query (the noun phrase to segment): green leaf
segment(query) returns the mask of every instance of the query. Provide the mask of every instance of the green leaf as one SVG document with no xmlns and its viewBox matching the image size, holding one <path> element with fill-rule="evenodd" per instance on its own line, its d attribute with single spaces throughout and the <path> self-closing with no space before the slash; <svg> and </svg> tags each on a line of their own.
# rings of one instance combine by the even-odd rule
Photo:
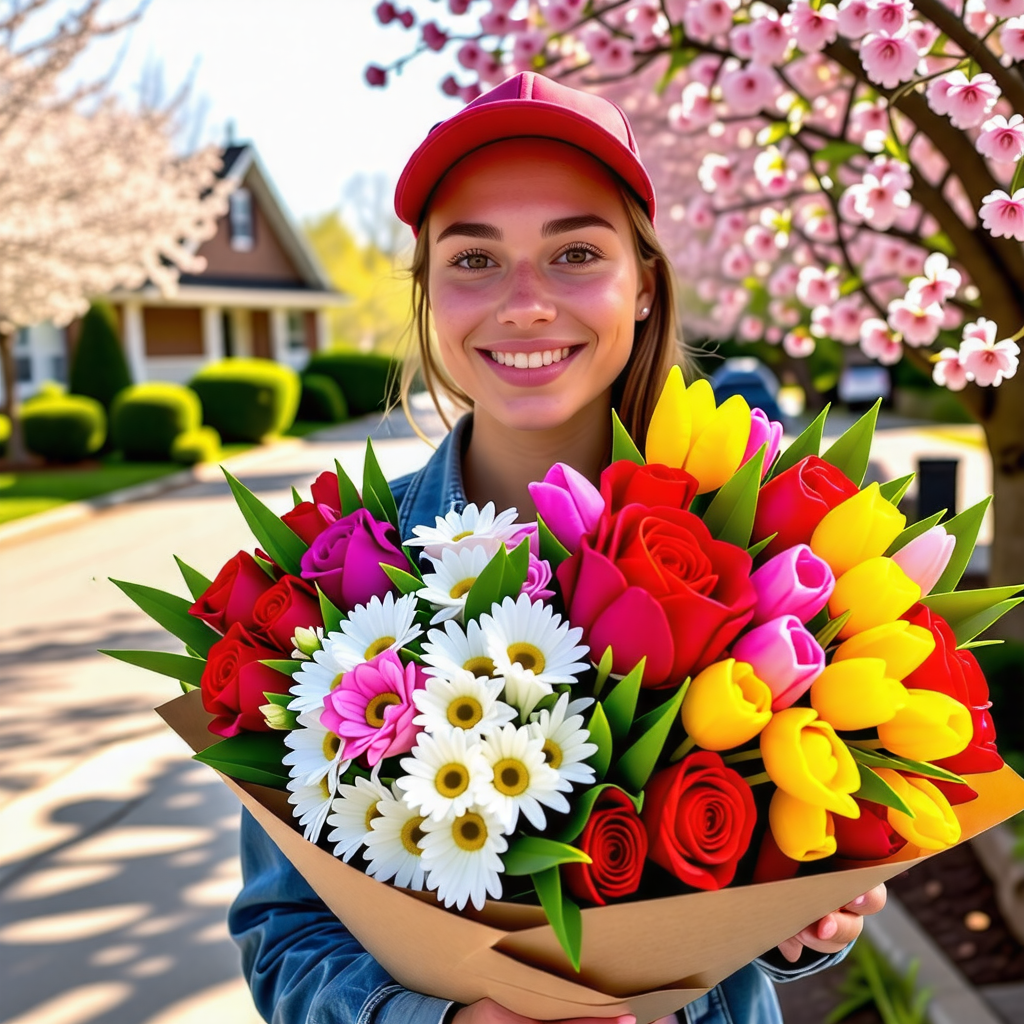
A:
<svg viewBox="0 0 1024 1024">
<path fill-rule="evenodd" d="M 424 588 L 425 584 L 422 579 L 399 568 L 382 563 L 381 567 L 391 580 L 403 594 L 415 593 Z"/>
<path fill-rule="evenodd" d="M 271 558 L 287 573 L 297 576 L 301 574 L 301 559 L 308 546 L 276 515 L 226 469 L 222 467 L 223 471 L 240 510 L 256 539 Z"/>
<path fill-rule="evenodd" d="M 629 461 L 642 466 L 646 464 L 635 443 L 622 423 L 616 411 L 612 409 L 613 431 L 612 461 Z"/>
<path fill-rule="evenodd" d="M 561 842 L 542 837 L 532 836 L 524 836 L 512 842 L 502 858 L 506 876 L 521 876 L 538 874 L 563 863 L 592 863 L 591 858 L 581 850 Z"/>
<path fill-rule="evenodd" d="M 766 450 L 764 444 L 718 491 L 703 517 L 706 525 L 715 539 L 746 548 L 750 541 L 761 481 L 761 471 Z"/>
<path fill-rule="evenodd" d="M 1016 602 L 1011 601 L 1022 588 L 1018 585 L 995 588 L 959 591 L 928 595 L 920 601 L 947 621 L 954 632 L 958 645 L 971 640 L 1014 606 Z"/>
<path fill-rule="evenodd" d="M 1004 601 L 978 614 L 960 622 L 954 631 L 958 646 L 969 642 L 986 630 L 1004 615 L 1023 602 L 1024 598 L 1020 597 Z"/>
<path fill-rule="evenodd" d="M 956 538 L 956 545 L 949 562 L 930 593 L 937 594 L 953 591 L 965 572 L 973 552 L 984 516 L 992 500 L 992 496 L 986 496 L 983 500 L 943 523 L 943 527 L 948 534 Z"/>
<path fill-rule="evenodd" d="M 102 650 L 98 652 L 116 659 L 178 680 L 194 686 L 199 686 L 206 663 L 202 660 L 185 655 L 164 652 L 136 650 Z"/>
<path fill-rule="evenodd" d="M 341 465 L 339 461 L 335 459 L 335 466 L 339 489 L 339 494 L 342 516 L 346 516 L 359 509 L 364 507 L 358 491 L 351 479 Z"/>
<path fill-rule="evenodd" d="M 590 741 L 597 745 L 598 750 L 586 760 L 594 768 L 597 781 L 603 780 L 607 774 L 612 759 L 614 746 L 611 729 L 604 711 L 602 704 L 598 702 L 594 707 L 588 726 Z"/>
<path fill-rule="evenodd" d="M 539 514 L 537 518 L 540 557 L 549 562 L 554 571 L 561 563 L 570 557 L 570 552 L 557 539 L 544 522 Z"/>
<path fill-rule="evenodd" d="M 689 685 L 689 678 L 672 698 L 636 722 L 639 737 L 619 759 L 614 769 L 616 777 L 620 779 L 628 790 L 638 792 L 643 789 L 651 775 L 664 748 L 668 735 L 678 716 L 681 704 Z"/>
<path fill-rule="evenodd" d="M 179 685 L 183 694 L 200 688 L 198 685 L 189 683 L 183 680 L 179 680 Z"/>
<path fill-rule="evenodd" d="M 191 602 L 172 594 L 143 585 L 112 579 L 110 580 L 143 611 L 165 629 L 199 654 L 205 657 L 214 643 L 221 639 L 220 635 L 203 621 L 189 614 Z"/>
<path fill-rule="evenodd" d="M 533 884 L 549 922 L 569 960 L 577 972 L 580 968 L 582 933 L 582 921 L 578 906 L 562 893 L 559 871 L 558 867 L 553 867 L 531 876 Z"/>
<path fill-rule="evenodd" d="M 176 555 L 174 557 L 183 578 L 194 600 L 198 600 L 211 585 L 212 581 L 186 563 Z"/>
<path fill-rule="evenodd" d="M 367 509 L 377 520 L 390 522 L 397 529 L 399 525 L 398 510 L 386 478 L 380 468 L 370 438 L 367 438 L 363 475 L 363 499 Z"/>
<path fill-rule="evenodd" d="M 259 709 L 268 728 L 272 730 L 285 732 L 294 730 L 297 726 L 298 712 L 290 710 L 271 701 Z"/>
<path fill-rule="evenodd" d="M 861 787 L 854 793 L 856 797 L 896 809 L 914 818 L 913 810 L 899 797 L 896 791 L 871 769 L 859 761 L 857 765 L 861 779 Z"/>
<path fill-rule="evenodd" d="M 318 583 L 316 586 L 321 612 L 324 622 L 324 630 L 325 636 L 339 631 L 341 622 L 345 620 L 345 616 L 324 593 Z"/>
<path fill-rule="evenodd" d="M 746 550 L 752 559 L 757 557 L 774 539 L 778 535 L 777 531 L 764 538 L 760 541 L 750 546 Z"/>
<path fill-rule="evenodd" d="M 292 676 L 298 672 L 306 662 L 298 659 L 269 659 L 260 661 L 260 664 L 264 665 L 284 675 Z"/>
<path fill-rule="evenodd" d="M 505 578 L 503 578 L 503 586 L 504 596 L 509 596 L 515 599 L 521 591 L 527 579 L 529 567 L 530 544 L 528 539 L 523 539 L 514 549 L 509 552 Z"/>
<path fill-rule="evenodd" d="M 860 487 L 867 469 L 875 426 L 881 402 L 880 398 L 867 412 L 842 435 L 835 442 L 822 456 L 823 460 L 833 465 L 846 475 L 853 483 Z"/>
<path fill-rule="evenodd" d="M 974 640 L 958 645 L 957 650 L 972 650 L 976 648 L 1000 645 L 1006 642 L 1002 639 L 990 639 L 988 640 Z"/>
<path fill-rule="evenodd" d="M 253 553 L 253 559 L 256 563 L 266 574 L 269 578 L 275 582 L 277 581 L 277 570 L 274 564 L 261 556 L 259 553 Z"/>
<path fill-rule="evenodd" d="M 852 609 L 849 609 L 833 619 L 829 619 L 824 626 L 819 629 L 815 635 L 815 638 L 820 647 L 825 648 L 834 640 L 852 615 Z"/>
<path fill-rule="evenodd" d="M 605 790 L 615 789 L 625 794 L 633 803 L 638 815 L 642 809 L 643 803 L 643 793 L 638 797 L 633 796 L 618 786 L 611 784 L 599 784 L 591 787 L 583 792 L 578 802 L 559 832 L 559 837 L 562 842 L 570 843 L 577 839 L 584 829 L 599 798 Z"/>
<path fill-rule="evenodd" d="M 267 701 L 280 707 L 288 707 L 291 702 L 295 699 L 293 695 L 289 693 L 284 693 L 264 692 L 264 696 Z"/>
<path fill-rule="evenodd" d="M 916 477 L 916 473 L 911 473 L 897 479 L 880 484 L 879 489 L 881 496 L 893 505 L 897 507 Z"/>
<path fill-rule="evenodd" d="M 955 783 L 962 783 L 963 779 L 956 774 L 932 764 L 899 757 L 890 753 L 882 753 L 878 751 L 864 750 L 852 745 L 848 745 L 849 751 L 859 765 L 876 768 L 884 768 L 921 775 Z"/>
<path fill-rule="evenodd" d="M 828 143 L 812 153 L 811 158 L 816 161 L 825 161 L 832 165 L 845 164 L 854 156 L 861 156 L 864 151 L 862 147 L 854 143 L 839 140 Z"/>
<path fill-rule="evenodd" d="M 894 553 L 938 523 L 941 518 L 946 514 L 946 510 L 941 510 L 928 518 L 906 527 L 895 539 L 886 551 L 885 555 L 890 556 Z"/>
<path fill-rule="evenodd" d="M 235 779 L 281 788 L 285 788 L 289 778 L 288 770 L 280 761 L 287 751 L 280 733 L 249 732 L 225 739 L 195 754 L 193 758 L 214 768 Z"/>
<path fill-rule="evenodd" d="M 599 698 L 610 675 L 613 664 L 613 649 L 609 644 L 606 648 L 599 662 L 596 667 L 596 675 L 593 687 L 593 695 Z"/>
<path fill-rule="evenodd" d="M 761 130 L 757 136 L 757 143 L 761 146 L 766 146 L 773 145 L 790 135 L 790 125 L 788 121 L 778 121 L 772 123 Z"/>
<path fill-rule="evenodd" d="M 614 741 L 621 741 L 625 739 L 633 722 L 640 690 L 646 658 L 642 658 L 638 665 L 622 679 L 602 702 Z"/>
<path fill-rule="evenodd" d="M 478 619 L 483 613 L 489 613 L 493 604 L 501 601 L 503 594 L 502 586 L 508 560 L 507 550 L 502 544 L 481 572 L 467 594 L 464 616 L 466 621 Z"/>
<path fill-rule="evenodd" d="M 776 477 L 809 455 L 818 456 L 828 411 L 831 406 L 827 405 L 822 411 L 780 455 L 771 473 L 772 478 Z"/>
<path fill-rule="evenodd" d="M 302 504 L 303 500 L 296 488 L 292 485 L 291 491 L 293 502 L 293 508 L 298 506 L 298 505 Z"/>
</svg>

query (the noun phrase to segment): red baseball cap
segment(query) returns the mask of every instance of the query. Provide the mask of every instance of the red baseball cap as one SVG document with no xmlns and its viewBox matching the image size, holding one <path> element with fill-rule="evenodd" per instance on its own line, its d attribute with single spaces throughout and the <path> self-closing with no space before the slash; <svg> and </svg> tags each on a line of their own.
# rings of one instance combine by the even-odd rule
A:
<svg viewBox="0 0 1024 1024">
<path fill-rule="evenodd" d="M 452 166 L 475 149 L 494 142 L 517 137 L 541 137 L 576 145 L 606 165 L 630 186 L 646 206 L 652 221 L 655 213 L 654 187 L 641 161 L 629 122 L 620 107 L 601 96 L 577 90 L 535 73 L 520 73 L 471 102 L 454 116 L 434 126 L 406 164 L 396 188 L 395 207 L 398 217 L 416 231 L 421 223 L 428 200 L 438 182 Z"/>
</svg>

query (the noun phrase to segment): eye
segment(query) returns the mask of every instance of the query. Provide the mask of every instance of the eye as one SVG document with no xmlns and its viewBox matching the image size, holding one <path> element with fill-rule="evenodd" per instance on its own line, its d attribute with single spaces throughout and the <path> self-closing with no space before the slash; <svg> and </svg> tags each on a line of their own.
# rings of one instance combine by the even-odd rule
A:
<svg viewBox="0 0 1024 1024">
<path fill-rule="evenodd" d="M 479 250 L 468 250 L 459 253 L 448 261 L 449 266 L 456 266 L 464 269 L 475 270 L 487 269 L 497 264 L 484 252 Z"/>
<path fill-rule="evenodd" d="M 572 243 L 560 253 L 554 262 L 576 266 L 582 266 L 595 262 L 604 257 L 604 253 L 595 246 L 585 243 Z"/>
</svg>

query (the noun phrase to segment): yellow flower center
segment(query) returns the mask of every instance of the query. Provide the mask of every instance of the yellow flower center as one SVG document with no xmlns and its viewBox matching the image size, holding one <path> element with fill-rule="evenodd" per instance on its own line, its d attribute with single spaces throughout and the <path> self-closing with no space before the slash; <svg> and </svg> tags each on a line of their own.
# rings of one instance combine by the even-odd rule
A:
<svg viewBox="0 0 1024 1024">
<path fill-rule="evenodd" d="M 530 776 L 527 768 L 520 760 L 513 758 L 504 758 L 496 763 L 493 767 L 493 783 L 498 792 L 506 796 L 517 796 L 526 791 L 530 783 Z"/>
<path fill-rule="evenodd" d="M 330 684 L 330 691 L 336 689 L 341 683 L 345 673 L 341 672 L 336 675 L 333 679 Z"/>
<path fill-rule="evenodd" d="M 379 801 L 374 801 L 367 809 L 364 821 L 365 832 L 370 832 L 372 828 L 372 822 L 383 815 L 379 808 Z"/>
<path fill-rule="evenodd" d="M 424 816 L 413 816 L 403 826 L 401 833 L 401 841 L 406 851 L 416 856 L 420 856 L 422 852 L 418 844 L 425 834 L 421 827 L 424 820 Z"/>
<path fill-rule="evenodd" d="M 547 739 L 544 744 L 542 751 L 546 761 L 552 768 L 557 769 L 561 764 L 563 760 L 563 753 L 560 747 L 551 739 Z"/>
<path fill-rule="evenodd" d="M 511 644 L 507 649 L 507 654 L 511 662 L 517 664 L 523 669 L 532 671 L 536 674 L 543 673 L 545 666 L 545 657 L 539 648 L 529 643 L 522 641 Z"/>
<path fill-rule="evenodd" d="M 442 766 L 435 775 L 435 786 L 439 794 L 447 798 L 454 798 L 465 792 L 468 787 L 470 779 L 467 768 L 462 764 L 455 762 Z"/>
<path fill-rule="evenodd" d="M 451 540 L 452 543 L 458 542 L 462 540 L 472 536 L 474 532 L 471 530 L 466 530 L 452 537 Z"/>
<path fill-rule="evenodd" d="M 323 738 L 322 749 L 324 756 L 327 761 L 333 761 L 339 750 L 341 745 L 341 740 L 339 736 L 328 731 Z"/>
<path fill-rule="evenodd" d="M 364 659 L 369 660 L 389 649 L 395 643 L 396 638 L 392 636 L 382 636 L 371 643 L 366 649 L 364 653 Z"/>
<path fill-rule="evenodd" d="M 329 799 L 333 795 L 329 785 L 326 775 L 319 783 L 322 794 L 325 799 Z"/>
<path fill-rule="evenodd" d="M 383 692 L 376 695 L 368 702 L 365 712 L 365 719 L 368 725 L 380 729 L 384 724 L 384 713 L 387 707 L 402 703 L 401 698 L 393 692 Z"/>
<path fill-rule="evenodd" d="M 459 599 L 466 595 L 476 581 L 476 577 L 469 577 L 459 581 L 451 588 L 449 596 L 453 599 Z"/>
<path fill-rule="evenodd" d="M 488 837 L 487 828 L 482 816 L 474 812 L 468 812 L 453 822 L 452 829 L 452 836 L 454 841 L 459 848 L 471 852 L 477 851 L 484 847 Z"/>
<path fill-rule="evenodd" d="M 475 676 L 492 677 L 495 672 L 495 666 L 493 660 L 486 656 L 476 656 L 468 659 L 462 666 L 465 670 L 470 672 Z"/>
<path fill-rule="evenodd" d="M 454 728 L 471 729 L 483 719 L 483 710 L 479 701 L 469 696 L 460 696 L 450 703 L 447 710 L 447 717 L 449 722 Z"/>
</svg>

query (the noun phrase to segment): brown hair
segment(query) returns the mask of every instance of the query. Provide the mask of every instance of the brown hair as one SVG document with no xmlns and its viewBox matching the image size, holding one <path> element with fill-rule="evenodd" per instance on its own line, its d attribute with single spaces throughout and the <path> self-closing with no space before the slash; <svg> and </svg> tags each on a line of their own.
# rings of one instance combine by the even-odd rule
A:
<svg viewBox="0 0 1024 1024">
<path fill-rule="evenodd" d="M 620 191 L 633 234 L 636 255 L 640 264 L 654 272 L 654 291 L 650 315 L 636 324 L 633 349 L 627 365 L 613 384 L 612 404 L 638 446 L 643 450 L 647 430 L 658 396 L 672 366 L 677 363 L 683 365 L 684 375 L 689 378 L 686 353 L 678 331 L 676 312 L 676 285 L 671 265 L 649 218 L 646 207 L 628 187 L 622 184 Z M 409 396 L 418 373 L 447 427 L 452 427 L 442 405 L 444 399 L 471 410 L 473 402 L 450 378 L 437 353 L 431 330 L 428 290 L 429 244 L 425 223 L 417 238 L 410 271 L 412 282 L 412 320 L 400 387 L 401 405 L 413 429 L 423 436 L 412 414 Z"/>
</svg>

